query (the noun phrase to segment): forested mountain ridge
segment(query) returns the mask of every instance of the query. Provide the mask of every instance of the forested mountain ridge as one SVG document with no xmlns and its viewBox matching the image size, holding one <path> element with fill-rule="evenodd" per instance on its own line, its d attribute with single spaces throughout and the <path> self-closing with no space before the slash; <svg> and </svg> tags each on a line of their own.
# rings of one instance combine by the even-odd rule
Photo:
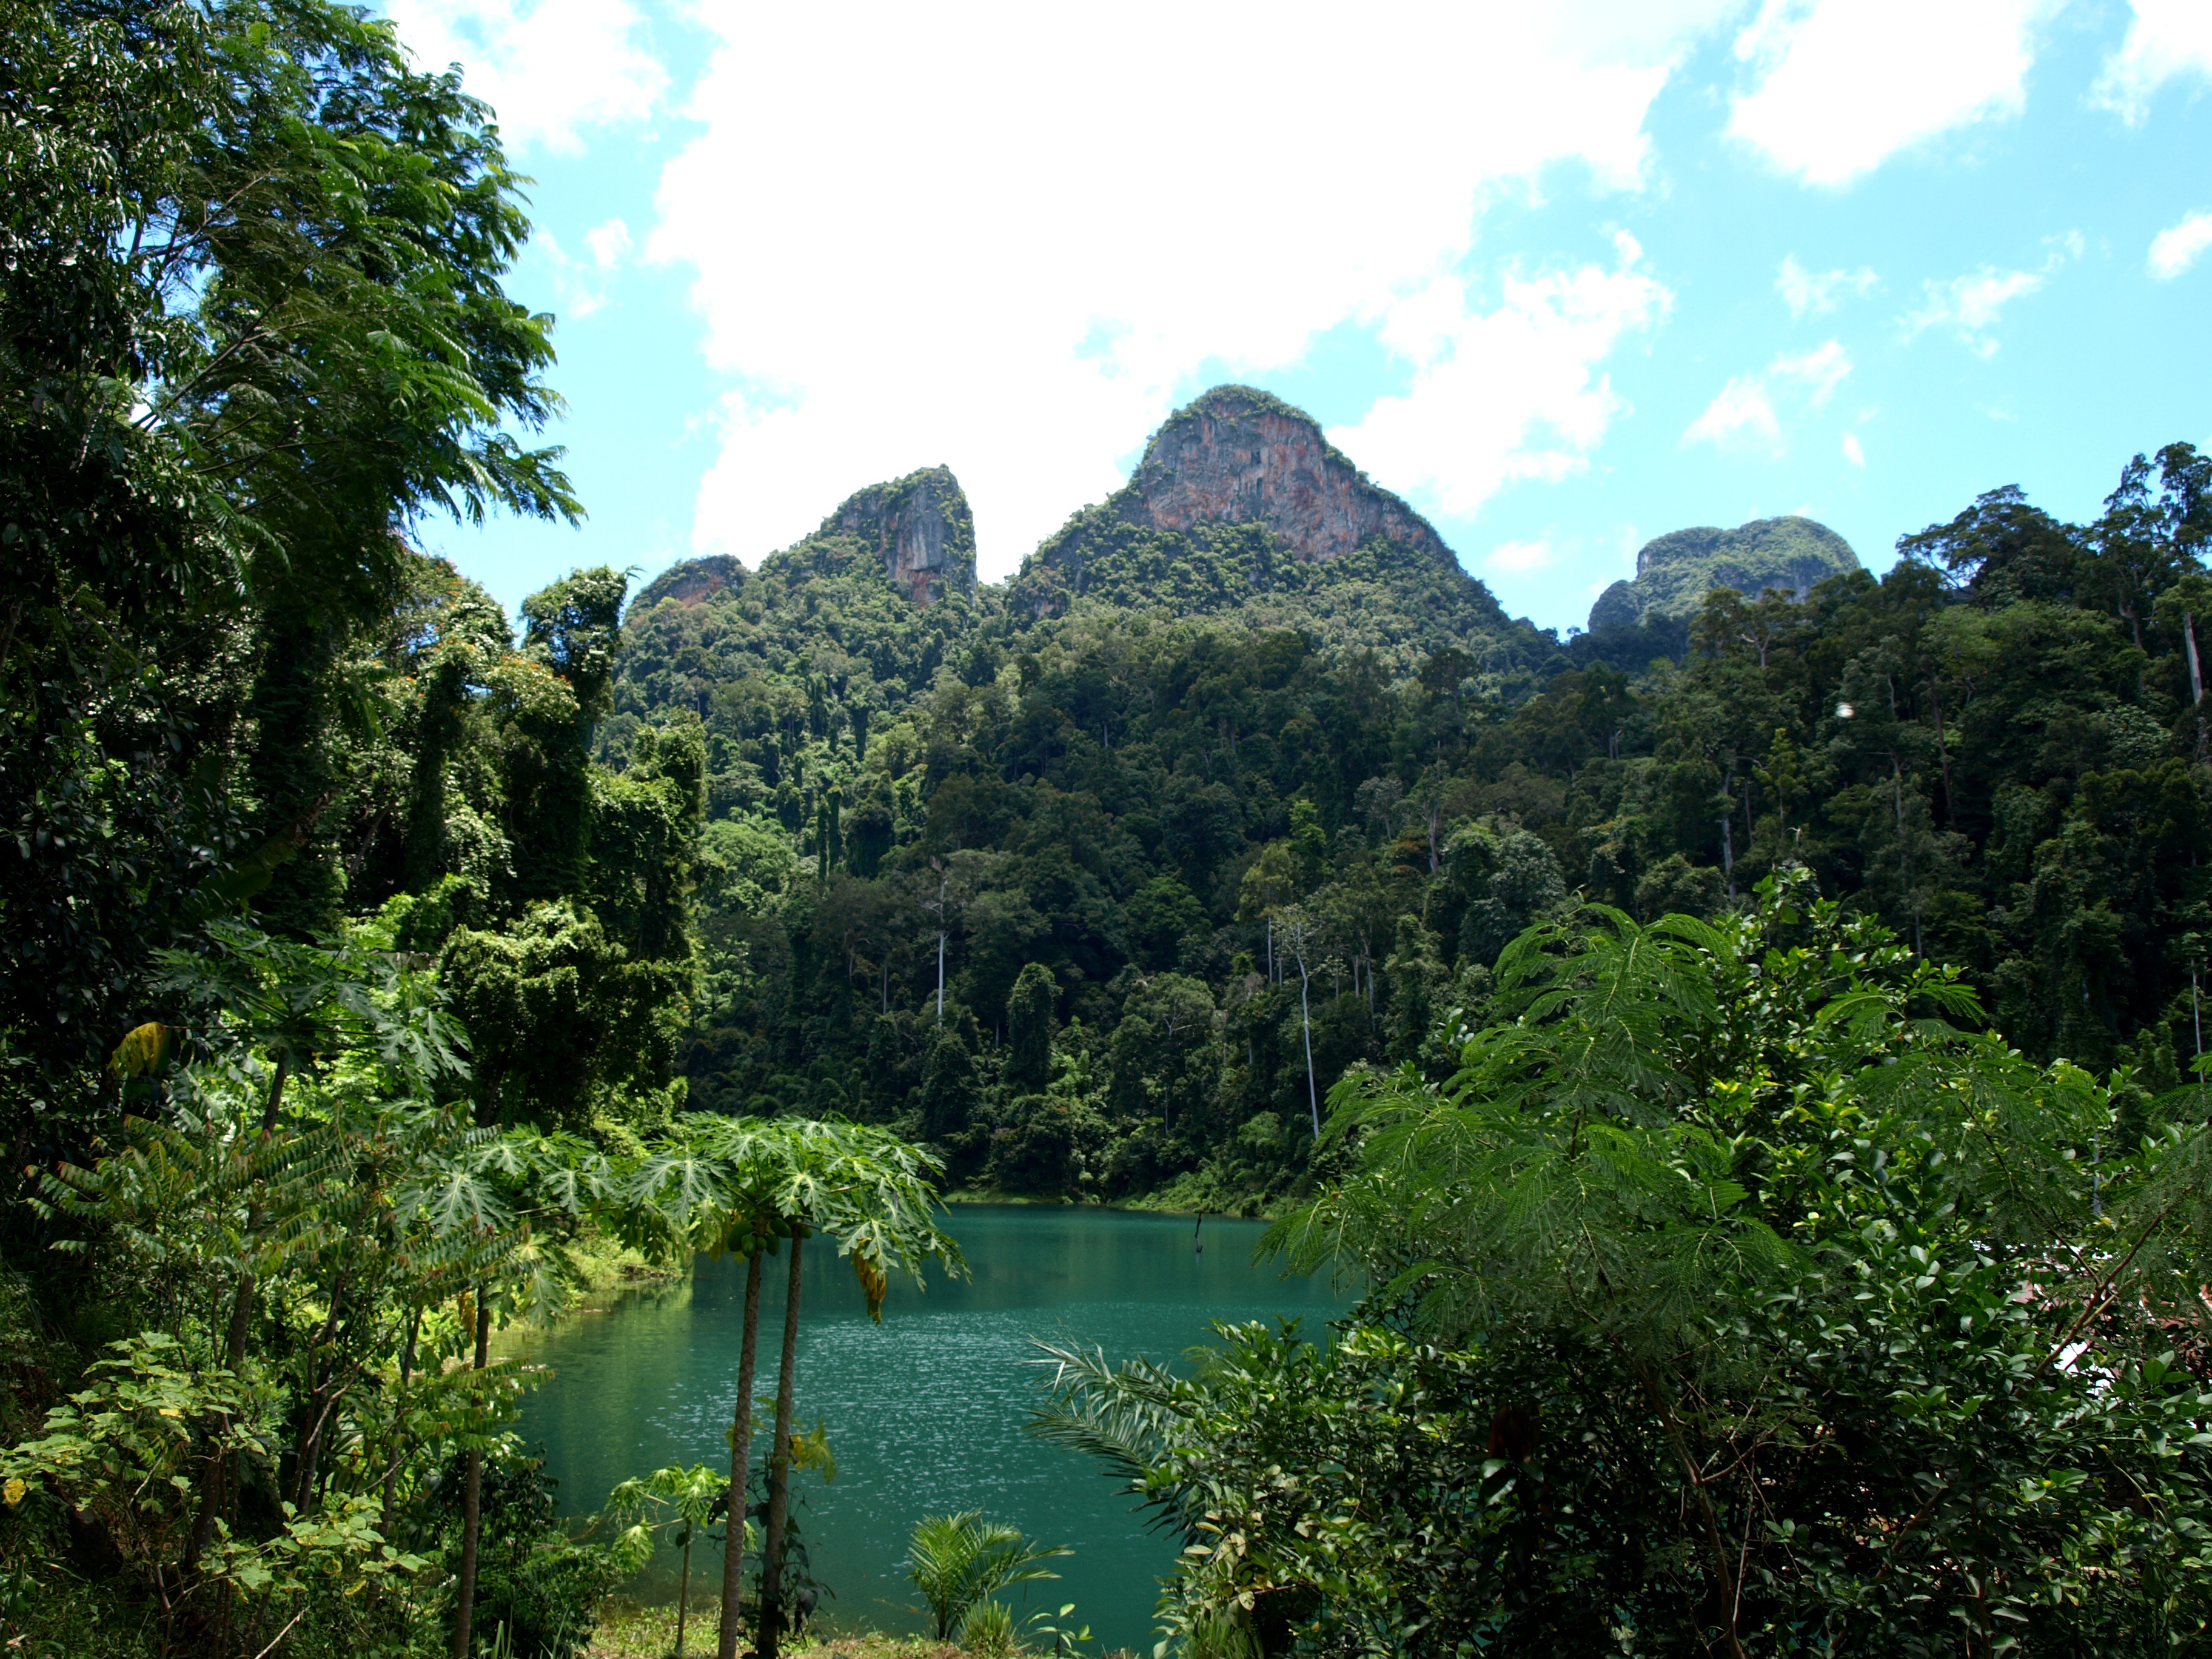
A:
<svg viewBox="0 0 2212 1659">
<path fill-rule="evenodd" d="M 706 992 L 684 1066 L 697 1102 L 883 1117 L 946 1148 L 964 1179 L 1127 1198 L 1176 1179 L 1224 1202 L 1300 1178 L 1294 1126 L 1354 1060 L 1417 1058 L 1439 1008 L 1480 1004 L 1491 957 L 1516 929 L 1577 893 L 1641 915 L 1725 913 L 1786 860 L 1979 978 L 2002 1030 L 2032 1053 L 2172 1071 L 2183 1052 L 2207 823 L 2185 622 L 2203 518 L 2202 459 L 2179 445 L 2130 468 L 2099 522 L 2064 526 L 2005 490 L 1904 544 L 1894 571 L 1831 574 L 1802 596 L 1709 592 L 1694 617 L 1609 629 L 1551 656 L 1531 696 L 1447 644 L 1416 658 L 1410 672 L 1312 603 L 1271 629 L 1203 586 L 1182 615 L 1177 583 L 1225 546 L 1256 551 L 1290 573 L 1342 571 L 1362 550 L 1298 560 L 1266 524 L 1192 522 L 1149 606 L 1118 605 L 1091 586 L 1041 619 L 987 587 L 917 610 L 855 543 L 824 534 L 769 561 L 753 644 L 705 650 L 743 580 L 690 606 L 632 611 L 625 675 L 603 750 L 617 765 L 632 733 L 702 711 L 713 801 L 698 869 Z M 684 649 L 697 651 L 698 702 L 651 695 Z M 1064 533 L 1095 556 L 1094 530 L 1163 536 L 1093 507 Z M 1002 1050 L 1024 1022 L 1048 1057 L 1017 1076 Z M 1824 547 L 1810 526 L 1784 522 L 1764 539 Z M 1601 653 L 1626 641 L 1632 674 Z"/>
<path fill-rule="evenodd" d="M 1556 662 L 1556 642 L 1526 622 L 1509 619 L 1483 583 L 1468 574 L 1431 525 L 1396 496 L 1377 487 L 1329 443 L 1310 416 L 1264 392 L 1234 385 L 1214 387 L 1170 416 L 1154 434 L 1128 483 L 1103 502 L 1083 508 L 1032 554 L 1009 585 L 1008 610 L 1021 623 L 1077 613 L 1086 605 L 1236 618 L 1249 627 L 1312 627 L 1332 650 L 1372 651 L 1395 676 L 1408 676 L 1423 656 L 1447 647 L 1462 652 L 1491 686 L 1531 688 L 1539 668 Z"/>
<path fill-rule="evenodd" d="M 1510 696 L 1526 696 L 1567 661 L 1553 636 L 1509 617 L 1421 516 L 1356 470 L 1304 412 L 1253 388 L 1224 385 L 1174 413 L 1153 436 L 1130 482 L 1104 502 L 1080 509 L 1003 585 L 976 584 L 972 514 L 956 480 L 941 466 L 857 491 L 810 537 L 762 562 L 772 585 L 745 596 L 744 568 L 725 555 L 680 562 L 646 586 L 629 609 L 629 647 L 617 707 L 633 714 L 676 701 L 706 710 L 718 684 L 751 672 L 819 675 L 844 699 L 859 639 L 871 642 L 854 710 L 896 709 L 941 667 L 969 676 L 971 644 L 991 663 L 1030 647 L 1069 615 L 1128 610 L 1179 621 L 1212 617 L 1249 628 L 1303 628 L 1332 653 L 1370 653 L 1393 678 L 1409 678 L 1437 650 L 1459 651 L 1480 688 Z M 951 595 L 973 601 L 933 619 L 911 647 L 891 643 L 908 629 L 885 594 L 904 594 L 920 609 Z M 666 599 L 708 608 L 688 622 L 653 615 Z M 861 549 L 872 550 L 883 579 L 874 582 Z"/>
<path fill-rule="evenodd" d="M 1636 578 L 1611 584 L 1592 605 L 1589 630 L 1632 626 L 1658 617 L 1686 622 L 1702 605 L 1708 592 L 1725 587 L 1753 599 L 1770 587 L 1784 590 L 1801 600 L 1820 580 L 1859 569 L 1861 563 L 1847 542 L 1826 526 L 1803 517 L 1785 516 L 1749 522 L 1729 531 L 1705 526 L 1672 532 L 1647 542 L 1638 552 Z"/>
</svg>

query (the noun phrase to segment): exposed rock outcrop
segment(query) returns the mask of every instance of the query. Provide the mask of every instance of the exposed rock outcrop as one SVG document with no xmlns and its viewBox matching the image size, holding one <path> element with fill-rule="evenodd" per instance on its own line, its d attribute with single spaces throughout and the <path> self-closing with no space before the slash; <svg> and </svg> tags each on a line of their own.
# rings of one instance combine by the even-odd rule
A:
<svg viewBox="0 0 2212 1659">
<path fill-rule="evenodd" d="M 972 591 L 975 580 L 975 551 L 972 515 L 964 493 L 949 469 L 941 465 L 857 491 L 823 521 L 820 534 L 852 536 L 873 547 L 889 580 L 921 606 L 943 597 L 949 586 Z"/>
<path fill-rule="evenodd" d="M 710 555 L 679 562 L 656 576 L 632 598 L 629 609 L 640 614 L 666 599 L 689 606 L 702 604 L 719 591 L 742 588 L 747 574 L 737 559 L 726 555 Z"/>
<path fill-rule="evenodd" d="M 1410 677 L 1441 651 L 1455 652 L 1487 690 L 1506 696 L 1565 665 L 1555 638 L 1504 613 L 1489 589 L 1466 571 L 1433 526 L 1401 499 L 1374 484 L 1327 440 L 1312 417 L 1262 391 L 1228 385 L 1213 388 L 1166 419 L 1127 483 L 1103 501 L 1081 508 L 1030 555 L 1007 587 L 1006 611 L 1025 625 L 1086 606 L 1170 617 L 1236 618 L 1251 629 L 1297 634 L 1365 659 L 1383 674 Z"/>
<path fill-rule="evenodd" d="M 1711 589 L 1728 588 L 1753 598 L 1769 588 L 1786 589 L 1800 600 L 1821 580 L 1863 568 L 1850 544 L 1830 528 L 1808 518 L 1787 516 L 1752 521 L 1731 530 L 1701 526 L 1660 536 L 1638 551 L 1636 579 L 1614 582 L 1599 598 L 1589 612 L 1589 629 L 1637 624 L 1652 617 L 1681 617 L 1696 614 Z"/>
<path fill-rule="evenodd" d="M 1131 481 L 1106 504 L 1122 518 L 1158 529 L 1183 531 L 1200 522 L 1266 524 L 1296 556 L 1304 560 L 1335 559 L 1377 537 L 1449 560 L 1453 556 L 1432 526 L 1396 496 L 1375 486 L 1327 440 L 1312 417 L 1263 392 L 1237 385 L 1215 387 L 1170 417 L 1154 435 Z"/>
<path fill-rule="evenodd" d="M 1032 555 L 1013 585 L 1016 608 L 1042 617 L 1093 589 L 1106 563 L 1127 564 L 1133 538 L 1151 538 L 1172 557 L 1191 533 L 1224 526 L 1264 530 L 1271 545 L 1294 563 L 1319 567 L 1343 560 L 1363 547 L 1388 545 L 1400 559 L 1442 571 L 1478 589 L 1432 526 L 1398 497 L 1376 486 L 1327 440 L 1312 417 L 1264 392 L 1234 385 L 1215 387 L 1174 414 L 1154 434 L 1129 482 L 1103 502 L 1080 510 Z"/>
</svg>

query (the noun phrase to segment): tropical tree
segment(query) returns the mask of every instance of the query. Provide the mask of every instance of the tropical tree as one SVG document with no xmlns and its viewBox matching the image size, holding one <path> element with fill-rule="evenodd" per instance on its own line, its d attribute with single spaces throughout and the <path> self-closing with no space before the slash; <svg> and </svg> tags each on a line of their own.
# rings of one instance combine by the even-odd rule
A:
<svg viewBox="0 0 2212 1659">
<path fill-rule="evenodd" d="M 1066 1546 L 1038 1546 L 1012 1524 L 985 1522 L 979 1509 L 954 1514 L 924 1516 L 911 1534 L 908 1555 L 908 1575 L 925 1599 L 939 1641 L 951 1640 L 971 1609 L 999 1591 L 1021 1583 L 1058 1577 L 1043 1562 L 1073 1553 Z"/>
<path fill-rule="evenodd" d="M 738 1253 L 747 1259 L 747 1276 L 732 1429 L 730 1492 L 747 1491 L 763 1261 L 790 1245 L 779 1377 L 763 1537 L 763 1571 L 757 1654 L 775 1659 L 782 1631 L 784 1554 L 793 1449 L 794 1370 L 799 1329 L 802 1249 L 810 1235 L 823 1234 L 854 1264 L 872 1317 L 879 1318 L 890 1268 L 902 1269 L 921 1283 L 924 1266 L 933 1258 L 951 1273 L 965 1272 L 958 1248 L 934 1219 L 939 1160 L 888 1131 L 837 1120 L 726 1118 L 697 1113 L 678 1119 L 673 1133 L 651 1148 L 628 1183 L 621 1219 L 630 1236 L 661 1248 Z M 735 1534 L 725 1556 L 720 1659 L 734 1659 L 738 1642 L 742 1551 Z"/>
<path fill-rule="evenodd" d="M 198 1627 L 214 1650 L 268 1642 L 261 1624 L 301 1571 L 388 1584 L 422 1561 L 396 1543 L 404 1474 L 422 1471 L 423 1443 L 466 1460 L 454 1635 L 464 1652 L 473 1592 L 482 1471 L 522 1382 L 486 1362 L 495 1304 L 512 1312 L 557 1301 L 560 1276 L 532 1221 L 565 1201 L 573 1218 L 596 1176 L 589 1158 L 551 1143 L 506 1146 L 470 1121 L 454 1032 L 428 976 L 359 939 L 307 946 L 226 923 L 212 926 L 204 953 L 168 952 L 162 970 L 171 1019 L 134 1030 L 112 1062 L 131 1108 L 110 1151 L 89 1167 L 64 1164 L 45 1178 L 39 1206 L 68 1251 L 100 1240 L 112 1271 L 143 1270 L 171 1305 L 158 1324 L 114 1347 L 96 1366 L 97 1386 L 48 1413 L 44 1434 L 3 1454 L 17 1496 L 55 1496 L 129 1540 L 133 1566 L 161 1586 L 168 1620 Z M 185 1426 L 156 1451 L 140 1419 L 164 1411 Z M 152 1511 L 132 1492 L 149 1474 L 161 1484 Z"/>
<path fill-rule="evenodd" d="M 1811 898 L 1794 872 L 1764 884 L 1759 911 L 1719 928 L 1676 916 L 1648 928 L 1600 910 L 1531 928 L 1500 959 L 1496 1008 L 1440 1088 L 1409 1070 L 1351 1078 L 1334 1091 L 1329 1133 L 1354 1171 L 1270 1236 L 1294 1267 L 1357 1266 L 1371 1285 L 1353 1329 L 1328 1350 L 1256 1328 L 1224 1332 L 1224 1347 L 1191 1378 L 1056 1352 L 1050 1435 L 1101 1453 L 1189 1538 L 1172 1604 L 1186 1628 L 1240 1621 L 1269 1646 L 1299 1628 L 1322 1650 L 1445 1652 L 1480 1639 L 1534 1650 L 2154 1653 L 2203 1640 L 2212 1610 L 2187 1565 L 2212 1505 L 2212 1395 L 2174 1354 L 2203 1277 L 2212 1146 L 2185 1097 L 2141 1108 L 2127 1154 L 2113 1093 L 2074 1066 L 2038 1067 L 1972 1027 L 1977 1005 L 1954 970 L 1922 963 L 1877 925 Z"/>
<path fill-rule="evenodd" d="M 666 1467 L 621 1483 L 610 1493 L 602 1516 L 621 1528 L 613 1546 L 617 1561 L 627 1571 L 635 1571 L 648 1560 L 662 1532 L 669 1532 L 682 1557 L 675 1656 L 681 1659 L 684 1649 L 690 1557 L 695 1534 L 707 1526 L 719 1505 L 732 1518 L 732 1551 L 736 1553 L 743 1540 L 742 1505 L 732 1503 L 727 1480 L 704 1465 Z"/>
</svg>

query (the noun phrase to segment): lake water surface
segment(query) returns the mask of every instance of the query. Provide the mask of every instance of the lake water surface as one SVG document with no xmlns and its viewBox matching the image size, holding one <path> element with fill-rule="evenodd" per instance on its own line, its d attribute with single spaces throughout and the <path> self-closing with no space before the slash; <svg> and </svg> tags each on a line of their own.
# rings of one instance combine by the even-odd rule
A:
<svg viewBox="0 0 2212 1659">
<path fill-rule="evenodd" d="M 1103 1645 L 1150 1651 L 1152 1607 L 1177 1545 L 1147 1525 L 1096 1462 L 1039 1443 L 1022 1430 L 1039 1393 L 1032 1339 L 1067 1340 L 1119 1360 L 1140 1353 L 1170 1363 L 1210 1337 L 1210 1323 L 1298 1317 L 1314 1339 L 1349 1302 L 1323 1278 L 1289 1279 L 1251 1260 L 1263 1223 L 1206 1219 L 1194 1252 L 1192 1218 L 1091 1208 L 962 1206 L 948 1218 L 973 1274 L 968 1281 L 893 1281 L 880 1326 L 870 1322 L 849 1264 L 817 1243 L 806 1249 L 796 1392 L 798 1419 L 825 1422 L 841 1472 L 834 1485 L 802 1474 L 796 1487 L 815 1577 L 835 1593 L 821 1611 L 829 1625 L 920 1629 L 919 1599 L 902 1570 L 908 1533 L 922 1515 L 975 1508 L 1042 1540 L 1073 1546 L 1059 1580 L 1026 1586 L 1029 1611 L 1071 1602 Z M 667 1464 L 705 1462 L 725 1469 L 741 1328 L 744 1263 L 700 1258 L 688 1284 L 628 1297 L 608 1312 L 574 1318 L 532 1346 L 529 1355 L 556 1374 L 526 1401 L 520 1432 L 543 1447 L 568 1514 L 591 1513 L 617 1481 Z M 773 1395 L 781 1335 L 782 1260 L 771 1259 L 764 1281 L 757 1394 Z M 718 1589 L 720 1560 L 695 1552 L 693 1588 Z M 672 1571 L 657 1563 L 642 1591 L 673 1596 Z"/>
</svg>

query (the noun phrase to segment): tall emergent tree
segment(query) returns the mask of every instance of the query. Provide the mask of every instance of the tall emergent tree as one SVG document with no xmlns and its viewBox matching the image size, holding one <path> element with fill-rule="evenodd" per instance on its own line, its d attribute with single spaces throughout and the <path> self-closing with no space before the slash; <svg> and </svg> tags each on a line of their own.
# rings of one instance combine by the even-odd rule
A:
<svg viewBox="0 0 2212 1659">
<path fill-rule="evenodd" d="M 327 809 L 340 787 L 341 741 L 369 704 L 335 669 L 355 637 L 390 614 L 410 579 L 405 532 L 424 512 L 578 514 L 554 451 L 519 443 L 557 406 L 542 381 L 550 322 L 507 299 L 500 282 L 528 228 L 488 112 L 449 75 L 413 71 L 388 23 L 326 0 L 216 0 L 212 4 L 9 0 L 0 6 L 0 538 L 9 573 L 0 631 L 0 818 L 20 855 L 0 891 L 0 1029 L 34 1069 L 8 1103 L 13 1170 L 30 1146 L 63 1150 L 86 1103 L 65 1079 L 87 1073 L 143 1005 L 150 953 L 200 913 L 251 894 L 281 931 L 314 932 L 334 921 L 343 883 Z"/>
</svg>

